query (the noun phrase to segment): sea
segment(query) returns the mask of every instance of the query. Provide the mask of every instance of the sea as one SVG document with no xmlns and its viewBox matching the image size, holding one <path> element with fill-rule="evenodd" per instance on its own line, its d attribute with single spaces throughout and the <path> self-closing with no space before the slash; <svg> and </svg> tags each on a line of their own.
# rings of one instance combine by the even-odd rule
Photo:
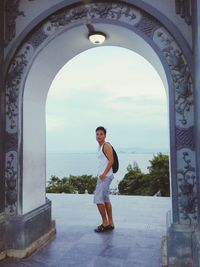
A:
<svg viewBox="0 0 200 267">
<path fill-rule="evenodd" d="M 97 171 L 98 161 L 96 153 L 47 153 L 46 158 L 46 181 L 47 185 L 51 176 L 54 175 L 60 178 L 66 177 L 70 175 L 76 176 L 85 174 L 90 175 L 97 176 Z M 150 165 L 150 161 L 156 153 L 118 153 L 119 163 L 119 168 L 118 172 L 114 176 L 114 178 L 111 185 L 111 189 L 115 189 L 118 187 L 118 183 L 122 180 L 127 172 L 127 167 L 130 163 L 132 166 L 134 162 L 137 162 L 140 168 L 144 173 L 148 173 L 148 166 Z"/>
</svg>

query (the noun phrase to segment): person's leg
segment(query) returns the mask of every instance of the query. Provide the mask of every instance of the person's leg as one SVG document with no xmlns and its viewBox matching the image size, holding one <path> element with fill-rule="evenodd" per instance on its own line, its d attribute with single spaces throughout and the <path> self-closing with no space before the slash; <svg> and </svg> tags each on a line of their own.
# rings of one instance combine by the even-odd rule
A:
<svg viewBox="0 0 200 267">
<path fill-rule="evenodd" d="M 97 204 L 98 209 L 102 219 L 102 222 L 103 226 L 107 226 L 109 223 L 107 217 L 106 208 L 104 204 Z"/>
<path fill-rule="evenodd" d="M 109 225 L 108 224 L 108 222 L 106 210 L 104 202 L 104 183 L 98 179 L 97 181 L 94 197 L 94 202 L 97 206 L 97 207 L 102 219 L 102 224 L 105 226 Z"/>
<path fill-rule="evenodd" d="M 114 226 L 113 218 L 112 213 L 112 204 L 109 202 L 105 202 L 105 206 L 108 219 L 108 221 L 109 225 Z"/>
<path fill-rule="evenodd" d="M 113 226 L 114 227 L 113 217 L 112 212 L 112 205 L 110 201 L 109 194 L 110 194 L 110 190 L 109 188 L 112 181 L 114 177 L 112 176 L 111 176 L 107 178 L 107 187 L 105 191 L 104 202 L 105 206 L 108 219 L 109 225 Z"/>
</svg>

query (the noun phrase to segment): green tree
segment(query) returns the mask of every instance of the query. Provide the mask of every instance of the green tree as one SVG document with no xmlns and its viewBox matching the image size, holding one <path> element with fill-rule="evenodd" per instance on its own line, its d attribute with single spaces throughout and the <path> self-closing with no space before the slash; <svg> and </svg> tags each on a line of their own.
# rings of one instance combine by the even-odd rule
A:
<svg viewBox="0 0 200 267">
<path fill-rule="evenodd" d="M 124 177 L 120 182 L 118 186 L 119 193 L 125 195 L 149 195 L 151 196 L 160 191 L 162 196 L 170 196 L 169 177 L 169 160 L 168 156 L 161 153 L 156 154 L 158 155 L 154 155 L 153 159 L 149 161 L 151 165 L 148 167 L 149 173 L 145 174 L 143 173 L 135 161 L 133 165 L 128 165 L 127 172 Z"/>
<path fill-rule="evenodd" d="M 61 179 L 56 176 L 51 176 L 51 177 L 46 188 L 46 192 L 49 193 L 74 193 L 77 191 L 81 194 L 85 193 L 85 190 L 87 190 L 89 194 L 93 193 L 94 192 L 97 180 L 97 177 L 93 177 L 92 175 L 88 175 L 76 176 L 70 175 L 69 177 L 65 177 Z"/>
<path fill-rule="evenodd" d="M 154 155 L 153 159 L 149 161 L 151 165 L 148 167 L 150 178 L 150 185 L 152 193 L 153 194 L 154 194 L 159 191 L 160 191 L 162 196 L 169 196 L 170 194 L 170 190 L 169 171 L 169 156 L 161 153 L 156 154 L 158 155 Z"/>
<path fill-rule="evenodd" d="M 140 194 L 143 182 L 143 177 L 144 175 L 136 162 L 134 162 L 133 165 L 133 167 L 130 163 L 127 168 L 127 172 L 124 177 L 123 180 L 119 182 L 118 189 L 120 194 L 129 195 L 133 195 Z"/>
<path fill-rule="evenodd" d="M 59 178 L 55 176 L 51 176 L 51 177 L 46 188 L 46 192 L 49 193 L 73 193 L 75 192 L 73 188 L 68 181 L 67 178 L 59 179 Z"/>
<path fill-rule="evenodd" d="M 85 193 L 85 190 L 87 190 L 89 194 L 92 194 L 94 191 L 96 186 L 97 178 L 98 177 L 94 177 L 91 175 L 74 176 L 70 175 L 68 179 L 69 182 L 73 188 L 81 194 Z"/>
</svg>

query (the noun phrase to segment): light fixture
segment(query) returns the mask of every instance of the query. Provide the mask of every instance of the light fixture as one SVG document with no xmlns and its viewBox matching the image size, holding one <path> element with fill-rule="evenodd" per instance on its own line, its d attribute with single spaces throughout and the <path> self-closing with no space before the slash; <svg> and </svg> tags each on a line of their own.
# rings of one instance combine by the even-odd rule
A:
<svg viewBox="0 0 200 267">
<path fill-rule="evenodd" d="M 100 45 L 103 44 L 106 39 L 106 35 L 105 34 L 101 32 L 95 32 L 97 31 L 89 33 L 88 37 L 91 42 L 96 45 Z"/>
</svg>

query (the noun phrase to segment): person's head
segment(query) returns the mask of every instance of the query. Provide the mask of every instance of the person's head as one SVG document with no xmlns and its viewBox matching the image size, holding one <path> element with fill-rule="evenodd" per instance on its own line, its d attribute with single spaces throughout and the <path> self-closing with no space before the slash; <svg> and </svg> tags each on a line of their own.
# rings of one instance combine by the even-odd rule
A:
<svg viewBox="0 0 200 267">
<path fill-rule="evenodd" d="M 102 126 L 100 126 L 96 128 L 96 140 L 97 140 L 99 144 L 103 144 L 105 142 L 106 134 L 107 130 Z"/>
</svg>

